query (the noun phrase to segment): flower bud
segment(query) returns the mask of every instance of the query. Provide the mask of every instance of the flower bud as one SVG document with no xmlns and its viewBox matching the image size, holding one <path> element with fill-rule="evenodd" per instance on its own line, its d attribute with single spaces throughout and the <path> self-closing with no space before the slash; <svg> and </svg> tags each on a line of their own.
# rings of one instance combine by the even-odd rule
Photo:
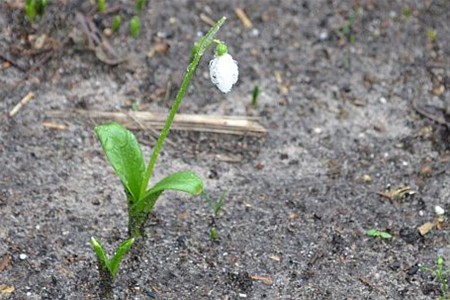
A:
<svg viewBox="0 0 450 300">
<path fill-rule="evenodd" d="M 231 89 L 233 85 L 237 82 L 238 78 L 238 68 L 237 61 L 233 60 L 232 56 L 227 53 L 227 46 L 223 43 L 219 43 L 216 49 L 216 54 L 213 60 L 210 61 L 210 78 L 213 83 L 224 93 L 228 93 Z"/>
</svg>

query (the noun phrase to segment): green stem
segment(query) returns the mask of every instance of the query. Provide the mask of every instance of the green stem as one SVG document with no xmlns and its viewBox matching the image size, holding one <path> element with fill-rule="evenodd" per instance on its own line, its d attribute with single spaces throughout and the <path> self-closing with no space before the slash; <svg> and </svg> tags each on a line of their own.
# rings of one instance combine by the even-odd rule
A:
<svg viewBox="0 0 450 300">
<path fill-rule="evenodd" d="M 110 300 L 114 299 L 114 291 L 113 289 L 114 279 L 111 273 L 108 269 L 107 267 L 103 266 L 101 262 L 99 260 L 98 265 L 98 266 L 100 277 L 100 294 L 101 298 L 106 300 Z"/>
<path fill-rule="evenodd" d="M 227 18 L 222 17 L 209 31 L 206 35 L 199 40 L 194 47 L 195 51 L 191 62 L 177 95 L 174 103 L 172 106 L 167 119 L 154 149 L 143 180 L 140 193 L 140 199 L 144 196 L 157 159 L 162 149 L 165 140 L 172 124 L 175 116 L 187 90 L 193 75 L 194 74 L 198 64 L 205 51 L 211 44 L 214 36 L 218 31 Z"/>
</svg>

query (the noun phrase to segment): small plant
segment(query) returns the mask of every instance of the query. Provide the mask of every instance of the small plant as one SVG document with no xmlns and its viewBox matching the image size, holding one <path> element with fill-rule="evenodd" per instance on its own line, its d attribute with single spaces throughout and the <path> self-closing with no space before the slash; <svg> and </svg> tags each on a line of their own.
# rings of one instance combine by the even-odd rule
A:
<svg viewBox="0 0 450 300">
<path fill-rule="evenodd" d="M 48 5 L 48 0 L 26 0 L 25 3 L 25 13 L 31 23 L 35 21 L 36 17 L 40 17 L 44 15 L 46 6 Z"/>
<path fill-rule="evenodd" d="M 120 16 L 118 15 L 117 15 L 113 17 L 112 24 L 112 30 L 113 32 L 117 32 L 119 29 L 121 25 L 122 21 Z"/>
<path fill-rule="evenodd" d="M 341 31 L 342 34 L 350 44 L 354 44 L 356 40 L 356 38 L 354 34 L 353 33 L 352 27 L 354 24 L 356 19 L 357 11 L 353 10 L 351 15 L 350 17 L 345 23 Z"/>
<path fill-rule="evenodd" d="M 142 12 L 143 9 L 146 3 L 146 0 L 137 0 L 136 3 L 136 8 L 139 13 Z"/>
<path fill-rule="evenodd" d="M 115 253 L 111 259 L 109 259 L 107 254 L 100 242 L 98 242 L 93 236 L 90 241 L 92 247 L 96 254 L 98 262 L 98 267 L 100 275 L 101 280 L 102 296 L 107 299 L 112 297 L 113 293 L 113 289 L 112 284 L 117 275 L 119 268 L 121 262 L 124 256 L 130 249 L 134 242 L 134 238 L 128 239 L 121 243 L 116 250 Z"/>
<path fill-rule="evenodd" d="M 432 273 L 434 277 L 435 280 L 440 284 L 441 290 L 441 294 L 439 297 L 440 300 L 448 300 L 449 298 L 447 278 L 447 276 L 450 272 L 448 269 L 444 270 L 444 259 L 440 256 L 439 255 L 436 261 L 436 266 L 434 270 L 430 268 L 424 267 L 423 266 L 422 271 Z"/>
<path fill-rule="evenodd" d="M 411 14 L 411 10 L 409 6 L 405 6 L 402 10 L 402 15 L 405 20 L 409 19 L 409 17 L 410 17 L 412 13 Z"/>
<path fill-rule="evenodd" d="M 255 85 L 252 93 L 252 103 L 251 101 L 252 106 L 256 107 L 257 106 L 257 102 L 259 94 L 259 86 L 257 85 Z"/>
<path fill-rule="evenodd" d="M 106 9 L 106 3 L 105 1 L 107 0 L 98 0 L 97 2 L 97 6 L 98 10 L 100 13 L 104 13 Z"/>
<path fill-rule="evenodd" d="M 427 35 L 428 39 L 431 43 L 435 43 L 437 38 L 437 31 L 433 29 L 428 29 L 427 31 Z"/>
<path fill-rule="evenodd" d="M 338 35 L 340 35 L 341 39 L 341 41 L 346 41 L 346 43 L 350 44 L 354 44 L 356 41 L 356 37 L 353 32 L 353 26 L 355 22 L 356 18 L 358 12 L 356 10 L 352 10 L 352 12 L 348 20 L 347 19 L 344 25 L 340 31 L 338 31 Z M 351 55 L 350 50 L 347 46 L 346 55 L 344 58 L 343 63 L 346 69 L 349 70 L 351 69 Z"/>
<path fill-rule="evenodd" d="M 130 34 L 133 38 L 137 38 L 139 36 L 140 30 L 140 21 L 139 17 L 135 16 L 131 19 L 130 24 Z"/>
<path fill-rule="evenodd" d="M 214 39 L 214 36 L 226 20 L 224 16 L 211 28 L 207 34 L 195 43 L 188 69 L 160 135 L 153 150 L 148 165 L 145 164 L 143 154 L 139 144 L 133 133 L 118 123 L 113 122 L 102 124 L 96 127 L 95 131 L 108 160 L 123 185 L 128 205 L 128 239 L 119 246 L 114 256 L 109 260 L 101 244 L 92 237 L 91 242 L 94 249 L 100 266 L 99 268 L 102 280 L 109 281 L 102 284 L 112 289 L 112 283 L 117 273 L 122 258 L 131 247 L 135 239 L 141 237 L 143 228 L 157 200 L 162 193 L 167 190 L 181 191 L 193 195 L 200 195 L 203 190 L 203 183 L 199 176 L 190 171 L 184 171 L 173 173 L 162 179 L 150 188 L 148 186 L 157 160 L 176 114 L 198 65 L 207 48 L 214 43 L 218 44 L 215 57 L 210 64 L 211 80 L 221 90 L 226 93 L 237 80 L 237 65 L 228 53 L 224 43 Z M 215 204 L 214 212 L 216 216 L 220 211 L 223 199 Z"/>
<path fill-rule="evenodd" d="M 133 101 L 132 105 L 131 103 L 131 111 L 135 111 L 133 112 L 139 111 L 139 103 L 136 99 L 136 101 Z"/>
<path fill-rule="evenodd" d="M 216 222 L 219 215 L 221 211 L 227 192 L 226 190 L 222 193 L 217 201 L 213 201 L 206 192 L 205 190 L 203 193 L 203 197 L 207 203 L 209 208 L 211 209 L 213 213 L 211 217 L 210 227 L 210 231 L 209 233 L 211 242 L 216 240 L 218 235 Z"/>
<path fill-rule="evenodd" d="M 377 238 L 378 237 L 382 239 L 391 239 L 392 237 L 392 235 L 387 232 L 383 231 L 380 231 L 378 230 L 373 229 L 371 230 L 366 231 L 366 234 L 369 236 Z"/>
</svg>

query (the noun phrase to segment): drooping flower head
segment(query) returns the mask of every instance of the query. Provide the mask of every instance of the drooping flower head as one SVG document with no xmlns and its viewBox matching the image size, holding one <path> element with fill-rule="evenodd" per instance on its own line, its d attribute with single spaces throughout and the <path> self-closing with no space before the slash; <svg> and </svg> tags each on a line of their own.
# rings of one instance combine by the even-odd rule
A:
<svg viewBox="0 0 450 300">
<path fill-rule="evenodd" d="M 224 93 L 228 93 L 231 89 L 233 85 L 237 82 L 238 78 L 238 67 L 237 63 L 228 52 L 228 49 L 224 42 L 219 42 L 217 46 L 214 59 L 210 61 L 210 77 L 212 82 Z"/>
</svg>

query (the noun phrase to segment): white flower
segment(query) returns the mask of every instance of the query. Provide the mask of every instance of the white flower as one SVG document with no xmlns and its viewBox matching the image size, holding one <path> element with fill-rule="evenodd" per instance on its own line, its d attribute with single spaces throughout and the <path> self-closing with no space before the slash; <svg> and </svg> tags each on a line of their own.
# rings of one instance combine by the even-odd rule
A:
<svg viewBox="0 0 450 300">
<path fill-rule="evenodd" d="M 445 214 L 445 210 L 440 206 L 435 206 L 435 211 L 436 215 L 440 216 Z"/>
<path fill-rule="evenodd" d="M 210 77 L 212 82 L 224 93 L 228 93 L 231 89 L 233 85 L 237 82 L 238 78 L 238 68 L 237 61 L 233 60 L 232 56 L 227 53 L 220 56 L 216 55 L 214 59 L 210 61 Z"/>
</svg>

